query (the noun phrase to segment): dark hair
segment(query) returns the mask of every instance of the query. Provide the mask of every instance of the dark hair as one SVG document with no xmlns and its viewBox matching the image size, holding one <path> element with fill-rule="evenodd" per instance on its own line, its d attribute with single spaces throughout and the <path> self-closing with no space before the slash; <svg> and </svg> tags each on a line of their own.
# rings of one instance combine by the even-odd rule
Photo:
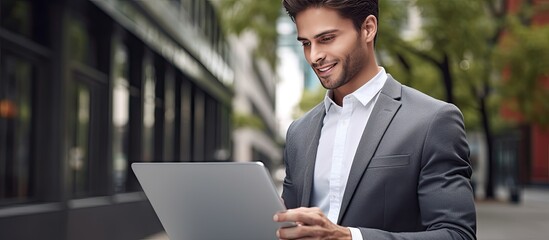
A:
<svg viewBox="0 0 549 240">
<path fill-rule="evenodd" d="M 282 0 L 283 5 L 291 19 L 295 22 L 295 18 L 297 14 L 311 7 L 324 7 L 336 10 L 341 16 L 352 20 L 357 31 L 359 31 L 364 21 L 369 15 L 374 15 L 378 20 L 378 0 Z"/>
</svg>

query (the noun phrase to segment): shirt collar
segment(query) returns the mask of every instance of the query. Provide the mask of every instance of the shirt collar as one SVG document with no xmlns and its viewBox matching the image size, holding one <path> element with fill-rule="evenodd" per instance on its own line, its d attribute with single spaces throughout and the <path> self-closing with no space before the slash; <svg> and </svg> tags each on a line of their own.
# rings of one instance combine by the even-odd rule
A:
<svg viewBox="0 0 549 240">
<path fill-rule="evenodd" d="M 383 67 L 379 67 L 379 71 L 373 78 L 368 81 L 362 86 L 349 95 L 353 96 L 355 98 L 364 106 L 373 99 L 376 95 L 381 89 L 385 83 L 387 79 L 387 73 Z M 325 109 L 326 113 L 327 113 L 331 106 L 336 104 L 332 99 L 333 94 L 332 90 L 328 90 L 325 95 L 324 100 Z"/>
</svg>

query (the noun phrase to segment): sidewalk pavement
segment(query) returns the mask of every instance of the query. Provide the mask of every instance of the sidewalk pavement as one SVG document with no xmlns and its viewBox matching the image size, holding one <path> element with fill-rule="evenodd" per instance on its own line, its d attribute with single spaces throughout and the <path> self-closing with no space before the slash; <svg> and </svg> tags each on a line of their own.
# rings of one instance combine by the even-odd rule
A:
<svg viewBox="0 0 549 240">
<path fill-rule="evenodd" d="M 515 204 L 505 201 L 485 200 L 487 201 L 477 201 L 476 205 L 477 209 L 477 239 L 482 240 L 545 240 L 549 239 L 549 188 L 541 189 L 531 188 L 527 188 L 522 191 L 520 203 Z M 163 231 L 147 238 L 147 240 L 170 240 Z"/>
<path fill-rule="evenodd" d="M 549 239 L 549 189 L 541 189 L 527 188 L 522 191 L 522 198 L 520 203 L 516 204 L 500 201 L 478 201 L 476 205 L 477 207 L 477 238 L 480 240 L 514 240 L 518 239 L 525 240 L 544 240 Z"/>
</svg>

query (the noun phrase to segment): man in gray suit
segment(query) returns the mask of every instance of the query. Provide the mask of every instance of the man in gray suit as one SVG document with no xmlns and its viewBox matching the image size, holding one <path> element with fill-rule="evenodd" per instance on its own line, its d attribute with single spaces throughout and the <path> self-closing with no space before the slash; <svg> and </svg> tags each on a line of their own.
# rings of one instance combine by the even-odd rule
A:
<svg viewBox="0 0 549 240">
<path fill-rule="evenodd" d="M 468 157 L 469 153 L 461 112 L 455 106 L 435 99 L 399 83 L 376 64 L 374 42 L 377 33 L 378 11 L 377 0 L 283 0 L 284 6 L 297 27 L 298 39 L 303 45 L 305 57 L 316 73 L 322 85 L 328 89 L 325 100 L 294 123 L 288 128 L 284 158 L 286 172 L 282 197 L 289 211 L 275 214 L 274 220 L 280 222 L 289 221 L 298 223 L 295 227 L 278 229 L 277 236 L 281 239 L 363 239 L 367 240 L 388 239 L 476 239 L 476 215 L 470 179 L 472 171 Z"/>
</svg>

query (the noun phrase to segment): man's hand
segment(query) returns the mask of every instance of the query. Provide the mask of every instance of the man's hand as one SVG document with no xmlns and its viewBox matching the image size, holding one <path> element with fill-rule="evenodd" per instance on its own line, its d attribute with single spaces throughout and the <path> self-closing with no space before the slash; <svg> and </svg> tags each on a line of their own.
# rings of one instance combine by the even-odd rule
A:
<svg viewBox="0 0 549 240">
<path fill-rule="evenodd" d="M 305 208 L 301 208 L 293 209 L 283 212 L 275 214 L 273 218 L 275 222 L 293 222 L 297 223 L 297 226 L 277 229 L 277 237 L 282 240 L 291 239 L 346 239 L 351 240 L 351 233 L 349 229 L 345 227 L 339 226 L 331 222 L 322 212 L 319 208 Z"/>
</svg>

